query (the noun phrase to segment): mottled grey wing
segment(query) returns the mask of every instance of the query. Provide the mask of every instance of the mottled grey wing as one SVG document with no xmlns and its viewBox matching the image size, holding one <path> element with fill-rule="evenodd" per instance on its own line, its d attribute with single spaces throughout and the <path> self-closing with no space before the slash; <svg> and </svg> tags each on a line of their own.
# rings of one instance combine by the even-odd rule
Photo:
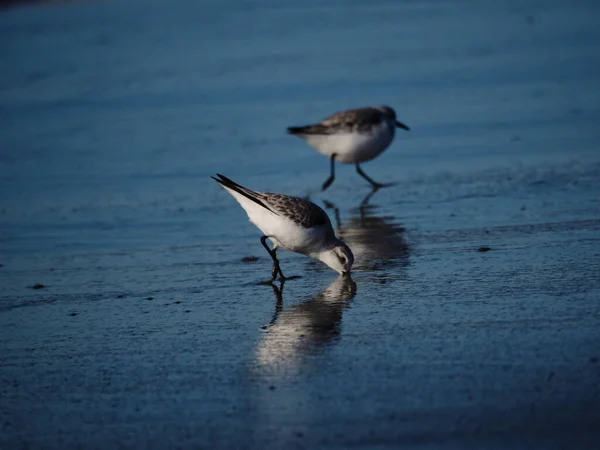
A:
<svg viewBox="0 0 600 450">
<path fill-rule="evenodd" d="M 305 228 L 309 228 L 317 226 L 329 224 L 331 226 L 330 221 L 326 213 L 320 207 L 313 203 L 304 199 L 280 194 L 269 193 L 265 193 L 264 196 L 270 208 L 275 212 L 290 219 Z"/>
<path fill-rule="evenodd" d="M 372 126 L 380 124 L 383 119 L 383 115 L 381 111 L 374 108 L 359 108 L 357 109 L 339 112 L 325 119 L 322 123 L 327 128 L 346 131 L 357 131 L 362 132 L 370 130 Z"/>
</svg>

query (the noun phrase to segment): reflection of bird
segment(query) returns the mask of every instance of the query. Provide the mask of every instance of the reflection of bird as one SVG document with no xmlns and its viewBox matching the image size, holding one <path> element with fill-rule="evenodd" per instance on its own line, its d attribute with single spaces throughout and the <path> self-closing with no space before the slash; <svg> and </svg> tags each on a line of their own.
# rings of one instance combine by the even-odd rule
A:
<svg viewBox="0 0 600 450">
<path fill-rule="evenodd" d="M 277 300 L 277 309 L 272 321 L 266 328 L 266 332 L 257 350 L 257 361 L 260 367 L 279 367 L 284 368 L 295 367 L 300 360 L 301 356 L 311 351 L 327 345 L 339 336 L 343 310 L 356 293 L 356 283 L 347 275 L 339 275 L 331 285 L 310 299 L 301 304 L 286 310 L 282 309 L 282 292 L 277 286 L 273 285 Z"/>
<path fill-rule="evenodd" d="M 348 273 L 353 263 L 353 254 L 347 245 L 336 237 L 329 218 L 323 209 L 311 202 L 297 197 L 293 197 L 280 194 L 257 192 L 247 189 L 222 175 L 218 174 L 218 178 L 212 177 L 220 184 L 237 200 L 247 213 L 249 218 L 264 234 L 261 238 L 261 242 L 273 260 L 272 281 L 279 275 L 281 279 L 285 279 L 276 256 L 277 249 L 281 248 L 306 255 L 322 261 L 334 270 L 340 273 Z M 268 247 L 265 239 L 270 239 L 273 244 L 273 250 Z"/>
<path fill-rule="evenodd" d="M 288 127 L 288 133 L 300 137 L 319 152 L 330 157 L 330 176 L 321 187 L 324 192 L 335 180 L 334 165 L 336 160 L 343 163 L 356 165 L 356 171 L 376 189 L 384 186 L 374 181 L 363 172 L 358 164 L 373 159 L 385 150 L 391 143 L 394 137 L 396 127 L 402 128 L 408 131 L 409 127 L 396 120 L 396 112 L 388 106 L 380 106 L 354 109 L 336 113 L 317 124 L 299 127 Z"/>
<path fill-rule="evenodd" d="M 336 226 L 338 234 L 352 247 L 356 260 L 356 267 L 360 270 L 378 270 L 381 266 L 400 265 L 406 265 L 408 261 L 409 248 L 404 239 L 405 228 L 395 222 L 394 216 L 375 216 L 376 206 L 366 204 L 364 200 L 360 207 L 351 210 L 352 216 L 343 223 L 340 219 L 339 210 L 329 203 L 327 205 L 335 210 Z"/>
</svg>

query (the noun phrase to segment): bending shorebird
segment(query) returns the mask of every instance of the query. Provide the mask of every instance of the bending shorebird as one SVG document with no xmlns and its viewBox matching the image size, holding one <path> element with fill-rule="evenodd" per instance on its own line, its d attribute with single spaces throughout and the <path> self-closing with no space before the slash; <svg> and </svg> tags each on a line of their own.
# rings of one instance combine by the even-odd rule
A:
<svg viewBox="0 0 600 450">
<path fill-rule="evenodd" d="M 357 173 L 364 178 L 376 189 L 385 186 L 374 181 L 363 172 L 359 164 L 373 159 L 385 150 L 391 143 L 394 137 L 396 127 L 402 128 L 408 131 L 409 127 L 396 120 L 396 112 L 388 106 L 380 106 L 354 109 L 336 113 L 317 124 L 298 127 L 289 127 L 287 133 L 300 137 L 319 152 L 330 157 L 331 164 L 329 177 L 321 187 L 324 192 L 335 180 L 334 165 L 336 160 L 342 163 L 355 164 Z"/>
<path fill-rule="evenodd" d="M 217 178 L 211 177 L 227 190 L 240 204 L 247 214 L 250 221 L 265 234 L 259 239 L 273 260 L 272 281 L 279 275 L 281 280 L 285 280 L 275 253 L 278 248 L 300 253 L 321 261 L 340 274 L 349 273 L 354 260 L 351 250 L 344 242 L 337 238 L 327 214 L 317 205 L 301 198 L 273 193 L 266 193 L 253 191 L 238 184 L 223 175 L 217 174 Z M 274 244 L 272 250 L 266 243 L 267 238 Z"/>
</svg>

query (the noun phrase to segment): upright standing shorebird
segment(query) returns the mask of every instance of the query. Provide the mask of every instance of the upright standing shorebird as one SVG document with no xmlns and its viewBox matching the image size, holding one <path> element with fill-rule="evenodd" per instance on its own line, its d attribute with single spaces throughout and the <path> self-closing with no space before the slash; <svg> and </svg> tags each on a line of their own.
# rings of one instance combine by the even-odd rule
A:
<svg viewBox="0 0 600 450">
<path fill-rule="evenodd" d="M 345 243 L 336 237 L 330 221 L 325 211 L 315 204 L 302 198 L 273 193 L 266 193 L 253 191 L 238 184 L 223 175 L 217 174 L 217 178 L 211 177 L 227 190 L 240 204 L 247 214 L 250 221 L 264 233 L 260 240 L 274 262 L 271 282 L 279 275 L 281 280 L 285 280 L 276 255 L 276 249 L 281 248 L 294 252 L 300 253 L 321 261 L 340 274 L 349 273 L 354 260 L 351 250 Z M 271 250 L 265 240 L 270 239 L 274 246 Z"/>
<path fill-rule="evenodd" d="M 298 127 L 289 127 L 287 133 L 300 137 L 319 152 L 330 157 L 331 165 L 329 177 L 321 187 L 324 192 L 335 180 L 334 169 L 335 160 L 348 164 L 355 164 L 357 173 L 364 177 L 376 190 L 384 185 L 374 181 L 362 171 L 359 164 L 373 159 L 385 150 L 393 140 L 396 126 L 409 131 L 409 127 L 396 120 L 396 112 L 388 106 L 380 106 L 354 109 L 335 113 L 317 124 Z"/>
</svg>

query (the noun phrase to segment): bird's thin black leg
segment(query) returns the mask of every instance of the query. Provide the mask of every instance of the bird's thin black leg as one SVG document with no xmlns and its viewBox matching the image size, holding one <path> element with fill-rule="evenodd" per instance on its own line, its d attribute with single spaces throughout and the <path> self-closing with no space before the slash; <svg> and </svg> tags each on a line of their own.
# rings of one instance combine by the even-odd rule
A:
<svg viewBox="0 0 600 450">
<path fill-rule="evenodd" d="M 372 186 L 374 190 L 376 190 L 386 185 L 378 183 L 373 180 L 363 172 L 358 163 L 356 163 L 356 169 L 357 173 L 367 180 Z"/>
<path fill-rule="evenodd" d="M 331 155 L 330 160 L 330 175 L 328 179 L 326 180 L 322 186 L 322 191 L 325 191 L 333 182 L 335 178 L 335 173 L 334 169 L 335 161 L 336 154 L 335 153 Z"/>
<path fill-rule="evenodd" d="M 285 277 L 280 269 L 279 262 L 276 256 L 276 249 L 271 250 L 265 240 L 269 237 L 265 235 L 260 238 L 263 247 L 266 249 L 273 260 L 274 264 L 272 270 L 272 277 L 271 281 L 273 281 L 277 278 L 277 274 L 279 274 L 281 280 L 285 280 Z"/>
</svg>

